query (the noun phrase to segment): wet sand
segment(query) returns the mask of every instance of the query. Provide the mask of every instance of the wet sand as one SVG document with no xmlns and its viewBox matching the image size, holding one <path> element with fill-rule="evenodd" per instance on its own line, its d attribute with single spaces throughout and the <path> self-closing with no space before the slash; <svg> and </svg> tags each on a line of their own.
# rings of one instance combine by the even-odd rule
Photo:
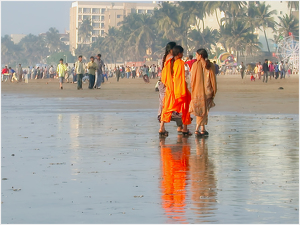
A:
<svg viewBox="0 0 300 225">
<path fill-rule="evenodd" d="M 143 84 L 142 80 L 121 80 L 120 85 L 113 81 L 105 84 L 101 90 L 87 90 L 77 91 L 75 84 L 66 84 L 64 90 L 52 89 L 58 87 L 57 83 L 40 84 L 38 80 L 30 84 L 2 84 L 1 119 L 2 123 L 1 182 L 1 223 L 107 223 L 294 223 L 299 224 L 299 127 L 298 104 L 298 78 L 287 79 L 277 84 L 266 84 L 243 82 L 233 77 L 223 78 L 218 76 L 219 88 L 216 107 L 210 112 L 208 130 L 211 136 L 206 139 L 184 138 L 177 134 L 175 124 L 171 123 L 166 126 L 171 135 L 165 139 L 158 139 L 157 104 L 157 95 L 154 91 L 154 81 L 151 85 Z M 232 87 L 238 87 L 239 92 L 234 92 Z M 241 96 L 249 96 L 246 102 Z M 279 85 L 285 88 L 278 91 Z M 193 130 L 194 124 L 188 127 Z"/>
<path fill-rule="evenodd" d="M 289 78 L 278 80 L 273 79 L 266 84 L 259 80 L 251 82 L 249 76 L 243 79 L 236 75 L 217 76 L 218 87 L 218 91 L 215 99 L 217 107 L 211 111 L 227 112 L 250 113 L 280 113 L 299 114 L 299 75 L 294 75 Z M 122 100 L 139 101 L 134 107 L 142 109 L 149 108 L 153 109 L 158 107 L 158 94 L 153 90 L 157 80 L 150 80 L 150 84 L 145 84 L 141 78 L 133 79 L 120 79 L 119 84 L 115 78 L 110 78 L 108 82 L 103 84 L 102 89 L 98 90 L 89 90 L 87 83 L 83 85 L 84 90 L 76 91 L 76 84 L 64 83 L 64 90 L 59 90 L 58 80 L 29 80 L 29 84 L 21 83 L 16 83 L 2 82 L 2 94 L 20 94 L 20 96 L 51 97 L 59 97 L 66 98 L 70 97 L 79 98 L 91 98 L 100 100 Z M 133 107 L 131 104 L 124 107 L 129 108 Z M 277 89 L 283 86 L 283 90 Z"/>
</svg>

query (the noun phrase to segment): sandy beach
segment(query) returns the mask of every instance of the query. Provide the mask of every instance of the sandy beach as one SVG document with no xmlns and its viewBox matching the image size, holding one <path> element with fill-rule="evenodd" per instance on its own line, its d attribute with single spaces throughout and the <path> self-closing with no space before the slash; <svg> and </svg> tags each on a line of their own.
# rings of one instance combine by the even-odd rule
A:
<svg viewBox="0 0 300 225">
<path fill-rule="evenodd" d="M 260 81 L 241 80 L 238 76 L 220 77 L 218 79 L 219 88 L 216 99 L 216 107 L 211 110 L 207 128 L 210 134 L 208 138 L 198 139 L 193 136 L 186 138 L 177 133 L 175 123 L 166 124 L 166 128 L 170 133 L 166 139 L 159 139 L 158 132 L 159 124 L 157 120 L 158 93 L 154 91 L 155 80 L 146 85 L 142 79 L 122 79 L 118 84 L 113 78 L 103 85 L 101 90 L 89 90 L 86 83 L 83 90 L 78 91 L 75 84 L 68 83 L 64 85 L 64 90 L 60 90 L 57 80 L 34 80 L 29 83 L 2 83 L 1 110 L 1 177 L 1 223 L 20 224 L 169 224 L 185 223 L 198 224 L 204 223 L 215 224 L 278 224 L 299 224 L 299 152 L 298 77 L 281 80 L 272 80 L 265 85 Z M 192 131 L 195 125 L 193 122 L 188 128 Z"/>
<path fill-rule="evenodd" d="M 293 75 L 289 78 L 278 80 L 273 79 L 268 81 L 268 83 L 263 83 L 261 80 L 251 81 L 248 75 L 243 80 L 237 75 L 217 76 L 218 90 L 215 100 L 216 106 L 212 111 L 246 113 L 284 114 L 299 114 L 299 75 Z M 29 80 L 29 84 L 19 83 L 2 82 L 2 95 L 7 93 L 12 94 L 20 94 L 20 96 L 47 97 L 78 98 L 94 99 L 109 100 L 128 100 L 133 101 L 132 104 L 124 105 L 122 107 L 131 108 L 129 107 L 146 108 L 158 108 L 158 93 L 153 90 L 157 80 L 150 80 L 150 84 L 145 84 L 141 78 L 131 79 L 120 79 L 120 82 L 116 82 L 116 78 L 110 78 L 108 82 L 105 82 L 100 90 L 89 90 L 87 83 L 83 84 L 84 90 L 77 91 L 76 84 L 68 83 L 64 83 L 64 90 L 59 90 L 58 80 L 52 80 L 48 79 L 42 80 Z M 282 87 L 285 89 L 278 89 Z"/>
</svg>

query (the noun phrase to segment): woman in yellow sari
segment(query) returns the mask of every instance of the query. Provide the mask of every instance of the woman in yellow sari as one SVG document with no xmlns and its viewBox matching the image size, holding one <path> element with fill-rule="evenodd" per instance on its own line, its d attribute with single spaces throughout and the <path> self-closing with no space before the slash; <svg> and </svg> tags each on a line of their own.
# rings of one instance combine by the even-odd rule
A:
<svg viewBox="0 0 300 225">
<path fill-rule="evenodd" d="M 204 136 L 208 136 L 208 132 L 205 129 L 205 125 L 207 125 L 208 119 L 208 113 L 210 109 L 215 106 L 214 99 L 217 89 L 214 64 L 208 60 L 208 52 L 204 49 L 198 49 L 196 55 L 197 61 L 193 65 L 191 71 L 191 100 L 190 105 L 189 112 L 195 115 L 197 120 L 196 119 L 196 124 L 195 135 L 198 137 Z M 201 132 L 199 130 L 201 126 Z"/>
</svg>

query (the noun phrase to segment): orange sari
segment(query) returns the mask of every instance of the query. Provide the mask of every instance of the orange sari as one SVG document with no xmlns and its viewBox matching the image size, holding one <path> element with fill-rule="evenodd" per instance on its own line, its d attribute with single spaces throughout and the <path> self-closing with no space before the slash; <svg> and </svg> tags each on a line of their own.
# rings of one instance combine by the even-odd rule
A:
<svg viewBox="0 0 300 225">
<path fill-rule="evenodd" d="M 166 60 L 165 65 L 162 71 L 161 82 L 166 86 L 166 90 L 164 99 L 163 104 L 163 108 L 161 116 L 161 121 L 167 122 L 167 123 L 171 121 L 172 112 L 175 111 L 182 114 L 182 121 L 184 125 L 191 124 L 191 120 L 189 110 L 189 104 L 191 100 L 191 95 L 187 88 L 187 85 L 185 79 L 185 72 L 184 63 L 181 59 L 177 59 L 174 63 L 173 71 L 175 71 L 172 78 L 171 71 L 171 58 Z"/>
</svg>

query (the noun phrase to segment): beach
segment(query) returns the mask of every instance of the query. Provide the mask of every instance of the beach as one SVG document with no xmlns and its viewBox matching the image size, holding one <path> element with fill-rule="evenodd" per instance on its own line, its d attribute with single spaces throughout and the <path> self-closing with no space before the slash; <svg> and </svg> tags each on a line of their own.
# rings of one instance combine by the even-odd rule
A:
<svg viewBox="0 0 300 225">
<path fill-rule="evenodd" d="M 226 75 L 217 77 L 218 89 L 215 100 L 216 106 L 212 111 L 248 113 L 271 113 L 278 114 L 282 113 L 299 114 L 299 75 L 293 75 L 290 78 L 274 80 L 274 78 L 267 83 L 263 83 L 261 80 L 251 81 L 248 75 L 242 80 L 239 75 Z M 110 78 L 108 82 L 105 82 L 100 90 L 88 90 L 88 83 L 83 84 L 84 90 L 76 90 L 76 84 L 64 83 L 64 90 L 59 90 L 58 80 L 43 79 L 41 80 L 29 80 L 29 84 L 19 83 L 2 82 L 2 94 L 20 94 L 20 96 L 44 97 L 81 98 L 105 100 L 120 100 L 141 101 L 136 104 L 132 101 L 133 106 L 141 109 L 148 108 L 158 108 L 158 93 L 153 90 L 157 80 L 150 79 L 150 84 L 145 84 L 141 78 L 131 79 L 120 79 L 120 83 L 116 82 L 116 78 Z M 132 107 L 132 105 L 122 106 L 123 107 Z M 278 89 L 282 87 L 285 89 Z"/>
<path fill-rule="evenodd" d="M 66 83 L 61 91 L 58 81 L 42 80 L 29 80 L 29 84 L 21 83 L 2 83 L 1 114 L 2 127 L 1 176 L 1 222 L 15 224 L 27 223 L 31 224 L 60 223 L 85 224 L 136 223 L 140 224 L 215 223 L 230 224 L 253 223 L 278 223 L 299 224 L 299 88 L 298 77 L 291 77 L 284 80 L 272 80 L 266 84 L 259 81 L 251 82 L 248 76 L 243 81 L 238 75 L 217 76 L 218 90 L 215 100 L 216 106 L 210 111 L 207 129 L 210 134 L 208 138 L 197 139 L 193 136 L 186 138 L 177 133 L 175 123 L 166 124 L 166 128 L 170 133 L 168 138 L 158 138 L 159 124 L 157 120 L 158 93 L 153 89 L 157 80 L 150 80 L 150 84 L 145 84 L 142 79 L 121 79 L 118 84 L 114 78 L 103 84 L 100 90 L 88 90 L 88 84 L 83 84 L 83 90 L 76 90 L 76 84 Z M 193 123 L 187 127 L 193 132 L 195 124 Z"/>
</svg>

